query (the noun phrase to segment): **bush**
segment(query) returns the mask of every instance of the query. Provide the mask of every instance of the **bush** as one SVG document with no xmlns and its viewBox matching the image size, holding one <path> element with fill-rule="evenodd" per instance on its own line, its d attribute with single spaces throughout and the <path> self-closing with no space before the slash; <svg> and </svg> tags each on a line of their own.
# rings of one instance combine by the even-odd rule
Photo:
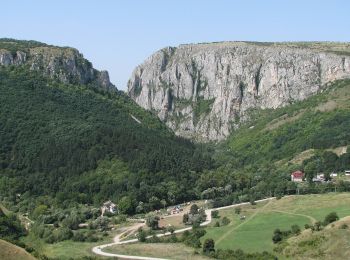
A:
<svg viewBox="0 0 350 260">
<path fill-rule="evenodd" d="M 292 224 L 291 229 L 292 234 L 296 235 L 300 234 L 301 230 L 299 226 L 297 225 L 293 225 Z"/>
<path fill-rule="evenodd" d="M 220 223 L 221 222 L 217 221 L 216 222 L 214 225 L 214 227 L 220 227 Z"/>
<path fill-rule="evenodd" d="M 224 226 L 229 224 L 230 222 L 230 220 L 226 217 L 225 216 L 222 220 L 222 225 L 224 225 Z"/>
<path fill-rule="evenodd" d="M 86 237 L 84 233 L 80 231 L 78 231 L 74 233 L 72 240 L 78 242 L 84 242 L 86 239 Z"/>
<path fill-rule="evenodd" d="M 235 214 L 238 214 L 238 216 L 241 212 L 241 208 L 240 207 L 236 207 L 235 210 Z"/>
<path fill-rule="evenodd" d="M 324 225 L 325 226 L 329 224 L 338 220 L 339 220 L 339 218 L 336 212 L 332 212 L 328 214 L 325 218 L 323 223 Z"/>
<path fill-rule="evenodd" d="M 208 254 L 212 252 L 215 252 L 215 243 L 213 239 L 206 239 L 203 244 L 203 252 L 204 254 Z"/>
<path fill-rule="evenodd" d="M 310 229 L 312 227 L 308 224 L 305 224 L 304 227 L 306 229 Z"/>
<path fill-rule="evenodd" d="M 212 211 L 211 212 L 211 217 L 214 218 L 219 218 L 219 211 L 218 210 L 214 210 Z"/>
<path fill-rule="evenodd" d="M 273 237 L 272 238 L 273 243 L 275 243 L 275 244 L 283 240 L 281 239 L 283 238 L 281 233 L 274 233 Z"/>
</svg>

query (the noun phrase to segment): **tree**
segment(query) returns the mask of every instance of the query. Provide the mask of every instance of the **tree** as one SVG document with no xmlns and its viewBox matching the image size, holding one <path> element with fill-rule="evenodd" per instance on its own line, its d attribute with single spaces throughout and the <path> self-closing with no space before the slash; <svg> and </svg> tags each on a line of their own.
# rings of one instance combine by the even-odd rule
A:
<svg viewBox="0 0 350 260">
<path fill-rule="evenodd" d="M 274 232 L 272 239 L 273 243 L 277 243 L 281 241 L 282 241 L 283 238 L 282 233 L 280 230 L 281 229 L 276 229 Z"/>
<path fill-rule="evenodd" d="M 72 214 L 70 215 L 63 220 L 62 223 L 63 226 L 73 230 L 75 230 L 79 228 L 80 220 L 80 219 L 76 214 Z"/>
<path fill-rule="evenodd" d="M 313 179 L 317 172 L 317 165 L 315 161 L 310 161 L 312 162 L 307 163 L 305 167 L 304 168 L 305 173 L 307 181 L 310 183 L 312 183 L 312 179 Z"/>
<path fill-rule="evenodd" d="M 189 216 L 186 212 L 183 216 L 183 218 L 182 222 L 185 224 L 187 224 L 189 221 Z"/>
<path fill-rule="evenodd" d="M 336 212 L 332 212 L 330 213 L 325 217 L 324 222 L 324 226 L 328 225 L 329 224 L 338 220 L 339 220 L 339 218 Z"/>
<path fill-rule="evenodd" d="M 32 215 L 33 219 L 37 219 L 40 216 L 46 214 L 46 213 L 48 209 L 49 208 L 45 205 L 40 205 L 36 207 L 32 213 Z"/>
<path fill-rule="evenodd" d="M 160 220 L 159 216 L 157 216 L 153 214 L 148 214 L 150 215 L 146 216 L 146 222 L 147 226 L 151 228 L 152 230 L 156 230 L 159 229 L 159 220 Z"/>
<path fill-rule="evenodd" d="M 118 208 L 121 214 L 132 214 L 134 211 L 134 204 L 132 199 L 128 196 L 125 196 L 121 198 L 118 204 Z"/>
<path fill-rule="evenodd" d="M 203 244 L 203 253 L 208 254 L 212 252 L 215 252 L 215 243 L 213 239 L 206 239 Z"/>
<path fill-rule="evenodd" d="M 138 241 L 143 242 L 147 241 L 146 240 L 146 232 L 141 228 L 139 228 L 138 231 L 137 235 Z"/>
<path fill-rule="evenodd" d="M 198 213 L 199 207 L 198 208 L 197 204 L 193 204 L 192 206 L 191 204 L 190 210 L 190 214 L 194 215 Z"/>
<path fill-rule="evenodd" d="M 164 210 L 167 204 L 166 200 L 164 199 L 163 199 L 159 202 L 162 204 L 163 208 Z"/>
<path fill-rule="evenodd" d="M 151 209 L 159 209 L 161 204 L 161 203 L 158 197 L 154 196 L 152 196 L 149 200 L 149 205 Z"/>
</svg>

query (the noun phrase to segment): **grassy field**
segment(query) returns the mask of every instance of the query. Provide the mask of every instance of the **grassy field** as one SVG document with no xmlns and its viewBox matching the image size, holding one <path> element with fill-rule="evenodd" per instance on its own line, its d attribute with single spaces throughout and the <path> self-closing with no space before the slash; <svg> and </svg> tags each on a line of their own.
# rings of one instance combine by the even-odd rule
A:
<svg viewBox="0 0 350 260">
<path fill-rule="evenodd" d="M 203 241 L 207 238 L 213 238 L 216 243 L 216 248 L 227 249 L 241 249 L 247 252 L 273 251 L 274 245 L 271 240 L 273 232 L 277 227 L 283 230 L 290 229 L 291 225 L 296 224 L 302 227 L 307 223 L 311 223 L 317 220 L 323 220 L 325 216 L 332 211 L 336 211 L 340 218 L 350 214 L 350 193 L 333 193 L 335 194 L 312 195 L 287 197 L 277 200 L 262 203 L 255 206 L 243 206 L 241 214 L 246 216 L 246 220 L 240 220 L 238 215 L 234 213 L 234 209 L 229 209 L 220 211 L 221 218 L 225 216 L 229 218 L 231 222 L 228 226 L 214 227 L 212 226 L 207 228 L 207 233 L 202 240 Z"/>
<path fill-rule="evenodd" d="M 171 257 L 171 259 L 183 259 L 193 260 L 210 259 L 203 256 L 195 253 L 195 249 L 191 248 L 179 243 L 135 243 L 133 244 L 123 245 L 119 245 L 114 247 L 110 247 L 105 249 L 106 252 L 124 254 L 128 255 L 132 255 L 154 257 L 166 258 Z"/>
<path fill-rule="evenodd" d="M 24 249 L 12 244 L 7 242 L 3 240 L 0 240 L 0 259 L 7 260 L 35 260 L 35 258 L 24 250 Z"/>
</svg>

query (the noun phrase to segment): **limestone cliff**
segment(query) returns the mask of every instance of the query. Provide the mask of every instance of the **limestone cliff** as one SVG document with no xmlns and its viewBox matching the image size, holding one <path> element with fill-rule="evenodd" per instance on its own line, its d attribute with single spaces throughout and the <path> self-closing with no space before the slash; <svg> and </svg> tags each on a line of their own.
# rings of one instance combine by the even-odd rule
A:
<svg viewBox="0 0 350 260">
<path fill-rule="evenodd" d="M 142 64 L 135 69 L 128 83 L 128 93 L 140 106 L 153 111 L 178 135 L 200 141 L 221 140 L 228 136 L 231 131 L 247 118 L 248 110 L 256 108 L 277 108 L 308 97 L 320 91 L 329 82 L 338 79 L 350 77 L 350 57 L 348 53 L 339 51 L 330 47 L 345 47 L 349 48 L 349 44 L 338 45 L 316 44 L 273 44 L 238 42 L 226 42 L 222 43 L 182 45 L 176 48 L 170 47 L 162 49 L 151 56 Z"/>
<path fill-rule="evenodd" d="M 92 64 L 88 60 L 84 59 L 83 55 L 73 48 L 50 46 L 42 43 L 30 41 L 21 41 L 9 39 L 0 39 L 0 65 L 4 66 L 15 65 L 26 65 L 30 67 L 30 69 L 40 71 L 46 76 L 60 81 L 64 83 L 83 84 L 91 84 L 95 86 L 100 87 L 106 90 L 114 90 L 115 86 L 110 82 L 108 72 L 106 71 L 99 71 L 93 68 Z"/>
</svg>

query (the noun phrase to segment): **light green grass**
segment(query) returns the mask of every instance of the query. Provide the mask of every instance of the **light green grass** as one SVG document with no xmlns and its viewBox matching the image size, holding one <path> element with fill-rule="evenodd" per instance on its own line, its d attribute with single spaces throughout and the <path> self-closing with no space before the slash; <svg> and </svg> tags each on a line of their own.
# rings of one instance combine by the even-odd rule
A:
<svg viewBox="0 0 350 260">
<path fill-rule="evenodd" d="M 350 215 L 350 193 L 332 193 L 334 194 L 312 195 L 287 197 L 277 200 L 255 206 L 243 206 L 241 215 L 246 215 L 246 220 L 240 220 L 238 216 L 234 213 L 234 209 L 224 210 L 219 212 L 221 217 L 225 216 L 230 218 L 231 222 L 228 226 L 212 227 L 207 227 L 207 233 L 202 239 L 203 242 L 206 238 L 212 238 L 216 243 L 215 245 L 217 249 L 241 249 L 247 252 L 259 252 L 266 251 L 273 252 L 274 245 L 272 242 L 272 237 L 273 231 L 277 228 L 284 230 L 290 229 L 291 225 L 296 224 L 303 228 L 304 224 L 309 224 L 318 220 L 322 221 L 327 214 L 334 211 L 341 217 Z"/>
</svg>

